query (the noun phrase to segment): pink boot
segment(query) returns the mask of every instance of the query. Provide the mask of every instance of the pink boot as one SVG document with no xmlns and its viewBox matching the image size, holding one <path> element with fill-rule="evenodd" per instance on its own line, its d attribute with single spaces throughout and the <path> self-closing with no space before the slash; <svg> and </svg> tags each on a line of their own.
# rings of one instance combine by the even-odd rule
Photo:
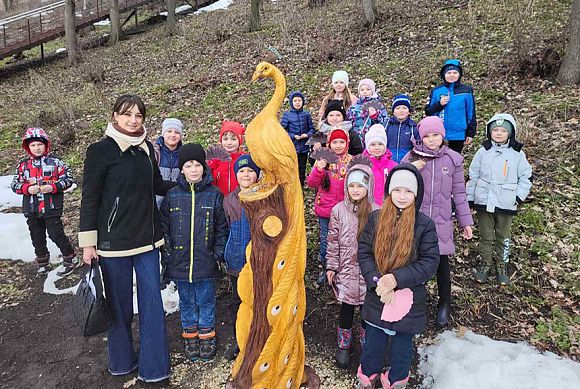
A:
<svg viewBox="0 0 580 389">
<path fill-rule="evenodd" d="M 373 389 L 378 376 L 376 373 L 368 377 L 362 373 L 362 368 L 360 364 L 357 373 L 358 382 L 356 388 L 357 389 Z"/>
<path fill-rule="evenodd" d="M 405 389 L 407 385 L 409 378 L 409 376 L 402 380 L 395 382 L 391 385 L 391 384 L 388 378 L 388 370 L 387 372 L 380 375 L 380 379 L 383 389 Z"/>
</svg>

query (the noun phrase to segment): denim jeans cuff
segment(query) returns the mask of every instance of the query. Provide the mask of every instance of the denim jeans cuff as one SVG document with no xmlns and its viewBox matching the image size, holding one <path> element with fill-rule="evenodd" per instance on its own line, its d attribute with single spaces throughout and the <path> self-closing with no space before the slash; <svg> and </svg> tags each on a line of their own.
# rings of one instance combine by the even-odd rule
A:
<svg viewBox="0 0 580 389">
<path fill-rule="evenodd" d="M 167 379 L 171 376 L 171 373 L 168 373 L 168 374 L 164 376 L 159 378 L 149 379 L 144 378 L 139 375 L 137 378 L 139 378 L 137 379 L 144 382 L 151 383 L 160 382 Z"/>
<path fill-rule="evenodd" d="M 138 362 L 136 362 L 133 367 L 126 371 L 122 372 L 116 372 L 110 369 L 110 368 L 108 369 L 110 373 L 114 376 L 120 376 L 128 374 L 132 372 L 138 368 Z"/>
</svg>

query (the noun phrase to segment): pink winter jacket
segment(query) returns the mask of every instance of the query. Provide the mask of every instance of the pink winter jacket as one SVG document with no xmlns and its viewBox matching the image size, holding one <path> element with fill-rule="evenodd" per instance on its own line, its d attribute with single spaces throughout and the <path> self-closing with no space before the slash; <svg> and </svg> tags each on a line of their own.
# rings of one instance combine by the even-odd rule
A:
<svg viewBox="0 0 580 389">
<path fill-rule="evenodd" d="M 315 212 L 317 216 L 325 218 L 330 218 L 331 211 L 334 206 L 344 199 L 344 180 L 347 173 L 348 165 L 352 157 L 349 153 L 345 153 L 340 159 L 338 164 L 330 164 L 327 170 L 321 170 L 317 167 L 314 167 L 307 179 L 307 185 L 312 188 L 317 190 L 314 205 Z M 330 180 L 330 186 L 328 191 L 323 190 L 321 186 L 322 180 L 325 174 L 329 174 Z"/>
<path fill-rule="evenodd" d="M 350 201 L 347 191 L 347 180 L 344 180 L 344 193 L 345 199 L 332 208 L 327 239 L 327 246 L 326 265 L 327 269 L 335 272 L 332 286 L 335 296 L 338 301 L 353 305 L 363 305 L 367 287 L 359 267 L 357 256 L 358 244 L 358 219 L 356 213 L 356 205 Z M 349 173 L 355 170 L 364 170 L 369 176 L 369 193 L 372 193 L 374 181 L 371 169 L 368 165 L 357 164 L 349 169 Z M 367 196 L 367 201 L 371 201 L 371 211 L 380 208 L 372 201 L 372 197 Z"/>
<path fill-rule="evenodd" d="M 383 202 L 384 196 L 384 186 L 388 175 L 393 168 L 398 165 L 395 161 L 391 159 L 392 155 L 391 151 L 388 149 L 386 149 L 385 153 L 382 157 L 378 158 L 371 156 L 367 150 L 364 151 L 363 155 L 367 156 L 372 162 L 372 171 L 375 179 L 374 186 L 374 199 L 376 203 L 381 207 Z"/>
</svg>

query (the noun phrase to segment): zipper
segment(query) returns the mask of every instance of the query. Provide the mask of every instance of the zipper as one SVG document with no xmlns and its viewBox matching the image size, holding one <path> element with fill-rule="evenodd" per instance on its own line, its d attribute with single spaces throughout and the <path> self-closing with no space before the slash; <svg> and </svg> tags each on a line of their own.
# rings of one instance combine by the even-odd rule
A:
<svg viewBox="0 0 580 389">
<path fill-rule="evenodd" d="M 110 232 L 111 232 L 111 228 L 114 222 L 118 211 L 119 201 L 119 197 L 116 197 L 114 204 L 109 216 L 107 226 L 108 226 L 107 231 Z"/>
<path fill-rule="evenodd" d="M 398 158 L 399 154 L 400 140 L 400 136 L 401 124 L 403 123 L 399 122 L 398 130 L 397 143 L 396 153 L 397 152 L 396 158 Z"/>
<path fill-rule="evenodd" d="M 155 234 L 154 217 L 156 205 L 155 189 L 154 184 L 154 170 L 153 163 L 151 159 L 147 153 L 145 153 L 146 158 L 148 159 L 151 170 L 151 193 L 152 199 L 151 228 L 151 241 L 152 249 L 155 249 Z M 141 150 L 140 147 L 139 150 Z M 144 149 L 143 152 L 145 152 Z"/>
<path fill-rule="evenodd" d="M 433 194 L 435 170 L 435 159 L 433 159 L 432 175 L 431 184 L 430 204 L 430 208 L 429 215 L 430 219 L 432 217 L 433 201 Z"/>
<path fill-rule="evenodd" d="M 193 273 L 194 253 L 194 237 L 195 215 L 195 195 L 194 184 L 190 182 L 190 189 L 192 194 L 191 199 L 191 205 L 190 228 L 190 256 L 189 279 L 190 284 L 193 282 L 192 277 Z"/>
<path fill-rule="evenodd" d="M 231 159 L 228 163 L 228 193 L 230 192 L 231 188 Z"/>
</svg>

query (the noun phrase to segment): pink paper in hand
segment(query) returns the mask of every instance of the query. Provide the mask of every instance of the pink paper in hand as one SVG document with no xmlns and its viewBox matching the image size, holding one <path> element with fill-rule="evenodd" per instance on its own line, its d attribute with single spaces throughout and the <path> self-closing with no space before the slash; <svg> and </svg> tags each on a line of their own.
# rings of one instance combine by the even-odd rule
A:
<svg viewBox="0 0 580 389">
<path fill-rule="evenodd" d="M 390 304 L 385 304 L 382 311 L 381 320 L 389 322 L 395 322 L 401 320 L 410 310 L 413 303 L 413 292 L 408 288 L 395 291 L 393 299 Z"/>
</svg>

